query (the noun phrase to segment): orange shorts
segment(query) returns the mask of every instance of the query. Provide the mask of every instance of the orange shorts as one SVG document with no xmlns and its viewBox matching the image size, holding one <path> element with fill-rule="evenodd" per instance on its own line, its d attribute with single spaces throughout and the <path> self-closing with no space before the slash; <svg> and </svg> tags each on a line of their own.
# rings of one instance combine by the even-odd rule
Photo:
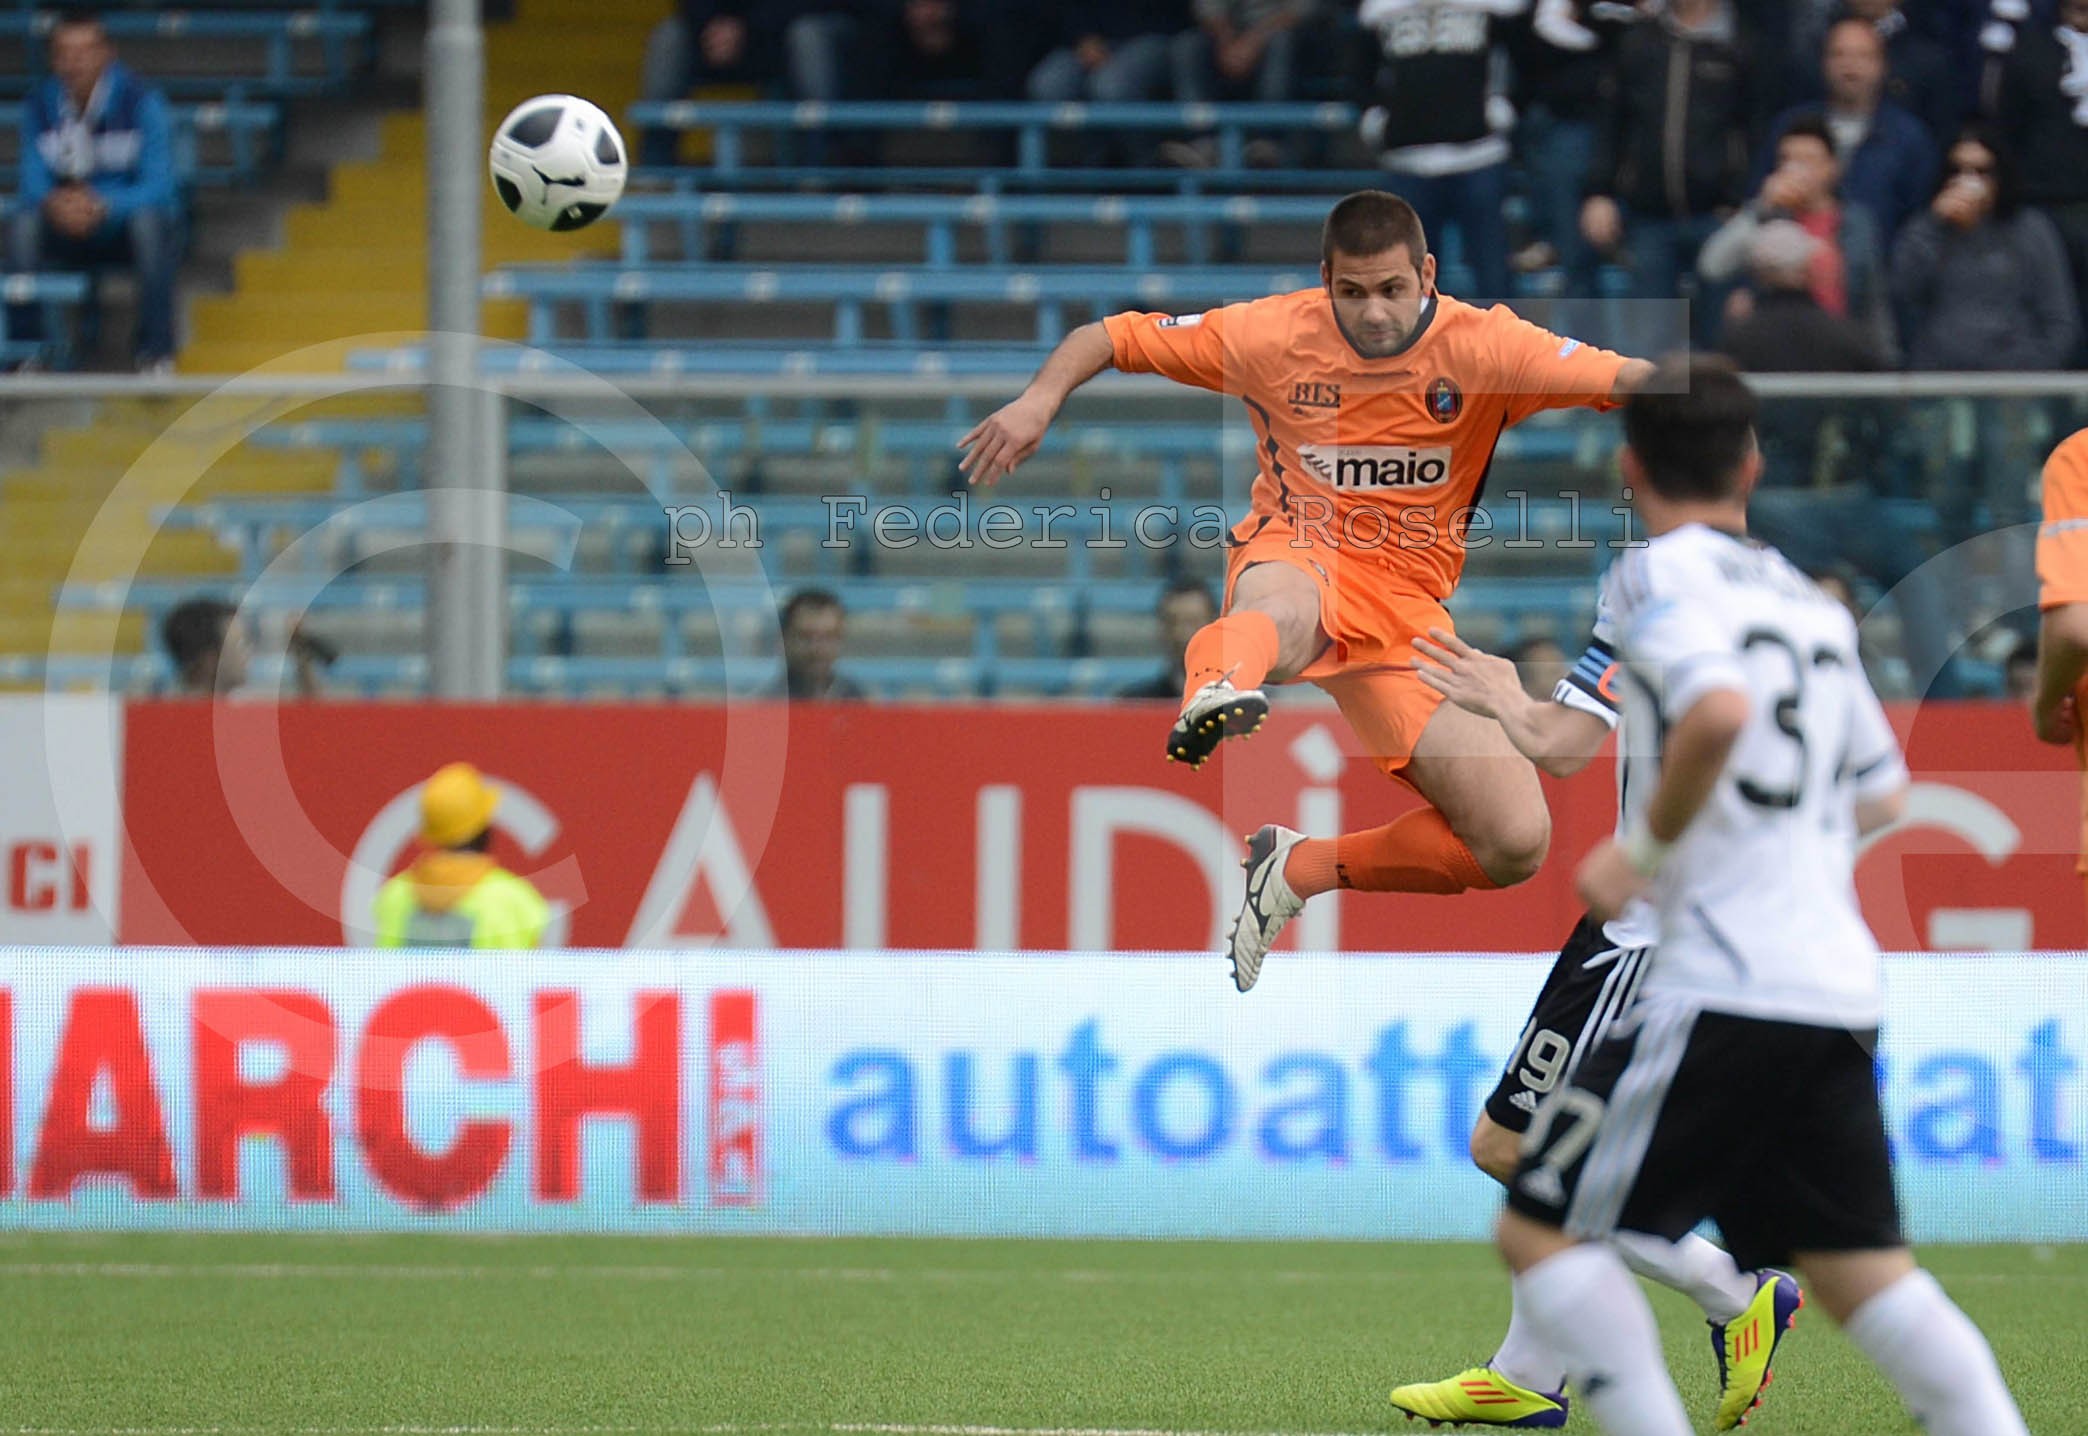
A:
<svg viewBox="0 0 2088 1436">
<path fill-rule="evenodd" d="M 1455 631 L 1448 612 L 1438 600 L 1402 587 L 1403 577 L 1383 559 L 1312 542 L 1281 516 L 1255 514 L 1236 527 L 1228 558 L 1224 610 L 1230 612 L 1234 587 L 1246 568 L 1269 561 L 1289 564 L 1314 582 L 1319 591 L 1320 623 L 1330 640 L 1325 650 L 1291 681 L 1311 681 L 1333 698 L 1374 763 L 1385 775 L 1400 778 L 1426 725 L 1443 698 L 1412 670 L 1413 639 L 1434 627 Z"/>
</svg>

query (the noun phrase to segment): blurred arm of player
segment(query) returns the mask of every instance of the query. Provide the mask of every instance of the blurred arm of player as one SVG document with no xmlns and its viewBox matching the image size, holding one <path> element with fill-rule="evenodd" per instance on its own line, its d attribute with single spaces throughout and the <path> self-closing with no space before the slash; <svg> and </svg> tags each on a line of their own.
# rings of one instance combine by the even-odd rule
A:
<svg viewBox="0 0 2088 1436">
<path fill-rule="evenodd" d="M 1034 454 L 1056 413 L 1072 392 L 1114 364 L 1114 345 L 1103 323 L 1098 321 L 1076 328 L 1062 340 L 1019 396 L 971 429 L 957 444 L 964 454 L 958 466 L 972 484 L 992 485 Z"/>
<path fill-rule="evenodd" d="M 1514 664 L 1506 658 L 1481 652 L 1447 630 L 1431 627 L 1429 639 L 1416 638 L 1414 665 L 1422 681 L 1464 710 L 1496 720 L 1515 747 L 1544 772 L 1563 779 L 1580 771 L 1595 757 L 1612 731 L 1611 721 L 1585 709 L 1557 701 L 1532 699 L 1523 687 Z"/>
<path fill-rule="evenodd" d="M 2074 696 L 2088 667 L 2088 430 L 2081 430 L 2056 447 L 2043 469 L 2042 494 L 2043 517 L 2037 543 L 2036 566 L 2041 588 L 2037 683 L 2030 706 L 2036 737 L 2051 744 L 2071 744 L 2077 741 L 2080 724 Z"/>
<path fill-rule="evenodd" d="M 2079 737 L 2079 719 L 2073 695 L 2084 675 L 2088 675 L 2088 603 L 2069 603 L 2046 609 L 2041 615 L 2037 659 L 2037 681 L 2031 704 L 2033 726 L 2038 739 L 2048 744 L 2072 745 Z"/>
<path fill-rule="evenodd" d="M 1240 392 L 1239 361 L 1226 338 L 1241 314 L 1254 311 L 1251 303 L 1180 316 L 1134 312 L 1119 313 L 1074 330 L 1055 349 L 1019 397 L 974 427 L 957 444 L 965 454 L 958 465 L 972 484 L 991 485 L 1034 454 L 1061 406 L 1073 391 L 1110 367 L 1126 373 L 1153 373 L 1187 385 L 1228 393 Z M 1261 304 L 1284 302 L 1279 295 Z"/>
<path fill-rule="evenodd" d="M 1750 701 L 1743 690 L 1722 687 L 1705 690 L 1670 728 L 1663 745 L 1660 779 L 1641 819 L 1623 839 L 1611 839 L 1592 851 L 1578 870 L 1577 886 L 1593 917 L 1600 922 L 1612 918 L 1644 890 L 1668 848 L 1677 842 L 1711 796 L 1750 714 Z"/>
</svg>

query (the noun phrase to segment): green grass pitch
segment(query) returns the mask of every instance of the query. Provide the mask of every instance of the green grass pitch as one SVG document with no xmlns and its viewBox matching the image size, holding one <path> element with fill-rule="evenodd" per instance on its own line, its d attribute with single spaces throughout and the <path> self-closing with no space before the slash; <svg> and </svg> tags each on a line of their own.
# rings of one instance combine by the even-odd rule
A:
<svg viewBox="0 0 2088 1436">
<path fill-rule="evenodd" d="M 1478 1246 L 451 1237 L 39 1236 L 0 1236 L 0 1433 L 398 1433 L 823 1432 L 838 1436 L 1100 1436 L 1104 1433 L 1367 1433 L 1395 1427 L 1384 1393 L 1399 1380 L 1436 1378 L 1488 1357 L 1507 1313 L 1506 1285 L 1490 1252 Z M 1931 1248 L 1923 1257 L 1989 1336 L 2036 1432 L 2088 1431 L 2088 1248 Z M 1910 1436 L 1914 1429 L 1888 1391 L 1815 1307 L 1786 1343 L 1770 1398 L 1748 1429 L 1764 1436 Z M 1673 1369 L 1692 1412 L 1709 1412 L 1713 1369 L 1702 1321 L 1683 1299 L 1655 1291 Z"/>
</svg>

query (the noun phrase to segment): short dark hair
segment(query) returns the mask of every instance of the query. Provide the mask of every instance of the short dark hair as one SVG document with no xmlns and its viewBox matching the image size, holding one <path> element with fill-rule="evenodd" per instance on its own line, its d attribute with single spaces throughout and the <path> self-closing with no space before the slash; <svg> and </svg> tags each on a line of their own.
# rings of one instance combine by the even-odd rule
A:
<svg viewBox="0 0 2088 1436">
<path fill-rule="evenodd" d="M 1162 591 L 1156 607 L 1163 606 L 1170 600 L 1180 596 L 1191 595 L 1199 597 L 1215 612 L 1218 606 L 1216 598 L 1210 585 L 1202 579 L 1186 575 L 1180 575 L 1171 580 Z"/>
<path fill-rule="evenodd" d="M 83 8 L 68 8 L 60 12 L 53 23 L 52 31 L 69 28 L 89 27 L 105 33 L 105 28 L 102 17 L 98 12 Z"/>
<path fill-rule="evenodd" d="M 829 609 L 846 612 L 839 596 L 830 590 L 816 587 L 809 587 L 796 591 L 783 606 L 779 618 L 779 626 L 787 630 L 799 615 L 810 610 Z"/>
<path fill-rule="evenodd" d="M 1625 404 L 1623 419 L 1626 442 L 1645 472 L 1646 480 L 1658 495 L 1671 500 L 1717 500 L 1733 496 L 1752 446 L 1759 401 L 1730 360 L 1719 356 L 1677 355 L 1663 359 Z"/>
<path fill-rule="evenodd" d="M 1823 113 L 1813 112 L 1799 115 L 1783 126 L 1776 136 L 1772 151 L 1772 156 L 1785 140 L 1793 138 L 1808 138 L 1817 140 L 1825 147 L 1830 156 L 1836 156 L 1837 152 L 1834 140 Z"/>
<path fill-rule="evenodd" d="M 167 613 L 161 624 L 161 639 L 177 671 L 186 672 L 204 657 L 217 653 L 221 649 L 226 631 L 238 611 L 232 604 L 221 599 L 204 597 L 186 600 Z"/>
<path fill-rule="evenodd" d="M 1323 228 L 1323 261 L 1330 266 L 1335 252 L 1358 256 L 1379 254 L 1404 245 L 1417 269 L 1428 250 L 1421 220 L 1411 204 L 1396 195 L 1384 191 L 1366 190 L 1354 192 L 1337 202 L 1328 215 Z"/>
</svg>

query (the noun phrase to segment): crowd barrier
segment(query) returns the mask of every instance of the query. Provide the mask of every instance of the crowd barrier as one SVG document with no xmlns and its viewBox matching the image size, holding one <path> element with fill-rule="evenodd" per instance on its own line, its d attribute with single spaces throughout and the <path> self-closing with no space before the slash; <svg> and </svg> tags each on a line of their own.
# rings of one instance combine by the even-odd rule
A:
<svg viewBox="0 0 2088 1436">
<path fill-rule="evenodd" d="M 1245 997 L 1213 955 L 806 952 L 479 954 L 0 948 L 0 1219 L 11 1229 L 393 1230 L 1405 1239 L 1479 1239 L 1500 1199 L 1466 1158 L 1466 1136 L 1547 969 L 1549 957 L 1280 955 Z M 2088 1128 L 2088 954 L 2030 953 L 1890 958 L 1886 1036 L 1877 1060 L 1910 1233 L 1917 1241 L 2088 1240 L 2088 1191 L 2079 1178 Z"/>
</svg>

